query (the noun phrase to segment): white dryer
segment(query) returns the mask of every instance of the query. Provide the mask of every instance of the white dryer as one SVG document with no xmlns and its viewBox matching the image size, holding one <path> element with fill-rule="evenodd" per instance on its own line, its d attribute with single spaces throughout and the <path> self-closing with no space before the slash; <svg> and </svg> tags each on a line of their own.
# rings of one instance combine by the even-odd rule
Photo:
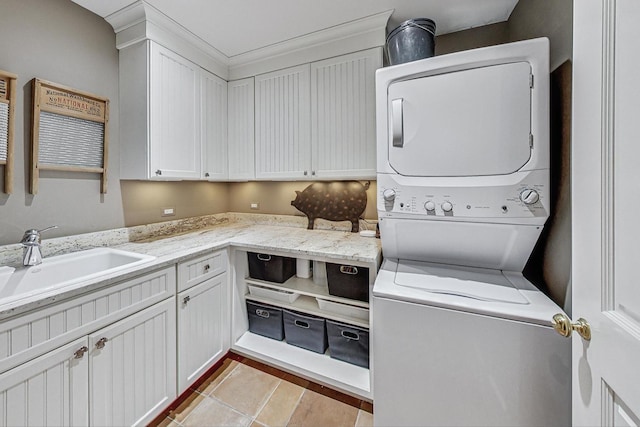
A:
<svg viewBox="0 0 640 427">
<path fill-rule="evenodd" d="M 562 310 L 520 274 L 549 216 L 549 94 L 548 39 L 537 39 L 440 56 L 381 69 L 376 74 L 378 169 L 378 212 L 384 259 L 373 288 L 372 351 L 374 409 L 374 425 L 398 425 L 570 425 L 570 342 L 554 332 L 551 317 Z"/>
</svg>

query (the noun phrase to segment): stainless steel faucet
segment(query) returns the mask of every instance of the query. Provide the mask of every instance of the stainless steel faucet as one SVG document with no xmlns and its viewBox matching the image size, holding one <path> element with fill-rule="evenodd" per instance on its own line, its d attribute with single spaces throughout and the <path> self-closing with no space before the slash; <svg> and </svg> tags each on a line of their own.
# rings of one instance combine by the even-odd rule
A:
<svg viewBox="0 0 640 427">
<path fill-rule="evenodd" d="M 58 228 L 58 226 L 53 226 L 40 230 L 32 229 L 25 231 L 24 235 L 20 243 L 21 243 L 24 248 L 23 253 L 23 266 L 30 266 L 37 265 L 42 263 L 41 242 L 41 233 L 49 230 Z"/>
</svg>

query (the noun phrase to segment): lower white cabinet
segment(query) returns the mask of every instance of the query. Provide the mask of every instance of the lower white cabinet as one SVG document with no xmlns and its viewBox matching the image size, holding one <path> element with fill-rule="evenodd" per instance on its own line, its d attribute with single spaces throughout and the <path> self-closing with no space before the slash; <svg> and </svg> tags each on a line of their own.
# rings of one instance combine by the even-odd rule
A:
<svg viewBox="0 0 640 427">
<path fill-rule="evenodd" d="M 182 393 L 213 365 L 225 355 L 230 346 L 229 305 L 227 293 L 227 274 L 220 274 L 178 294 L 178 394 Z"/>
<path fill-rule="evenodd" d="M 87 340 L 85 336 L 0 375 L 0 426 L 88 426 L 88 358 L 85 353 L 87 349 Z"/>
<path fill-rule="evenodd" d="M 90 335 L 89 344 L 90 426 L 102 426 L 146 425 L 176 398 L 176 379 L 172 372 L 176 365 L 175 344 L 175 299 L 168 299 L 111 325 Z"/>
</svg>

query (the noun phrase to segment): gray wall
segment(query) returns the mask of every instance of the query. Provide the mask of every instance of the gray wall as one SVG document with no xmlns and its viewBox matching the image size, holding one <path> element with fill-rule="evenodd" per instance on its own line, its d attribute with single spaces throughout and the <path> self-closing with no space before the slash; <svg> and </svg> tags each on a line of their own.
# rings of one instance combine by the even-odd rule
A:
<svg viewBox="0 0 640 427">
<path fill-rule="evenodd" d="M 0 192 L 0 244 L 16 243 L 26 229 L 58 225 L 61 229 L 50 232 L 48 236 L 65 235 L 123 226 L 122 202 L 118 177 L 119 164 L 118 123 L 118 57 L 113 30 L 104 20 L 67 0 L 2 0 L 0 17 L 0 68 L 18 75 L 18 87 L 15 123 L 15 161 L 14 192 L 10 196 Z M 32 103 L 31 80 L 36 77 L 109 98 L 111 103 L 108 185 L 108 193 L 101 196 L 99 175 L 42 172 L 37 196 L 28 194 L 29 186 L 30 127 Z"/>
</svg>

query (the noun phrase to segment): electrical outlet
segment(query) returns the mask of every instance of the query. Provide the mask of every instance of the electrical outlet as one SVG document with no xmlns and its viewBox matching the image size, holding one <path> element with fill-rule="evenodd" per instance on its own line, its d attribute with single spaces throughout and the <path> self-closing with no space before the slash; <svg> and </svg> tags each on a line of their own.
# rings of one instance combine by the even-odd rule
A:
<svg viewBox="0 0 640 427">
<path fill-rule="evenodd" d="M 259 210 L 259 203 L 251 203 L 250 205 L 250 209 L 255 210 Z"/>
<path fill-rule="evenodd" d="M 163 207 L 161 216 L 165 217 L 168 216 L 174 216 L 175 214 L 175 208 L 171 207 L 168 208 L 164 208 Z"/>
</svg>

